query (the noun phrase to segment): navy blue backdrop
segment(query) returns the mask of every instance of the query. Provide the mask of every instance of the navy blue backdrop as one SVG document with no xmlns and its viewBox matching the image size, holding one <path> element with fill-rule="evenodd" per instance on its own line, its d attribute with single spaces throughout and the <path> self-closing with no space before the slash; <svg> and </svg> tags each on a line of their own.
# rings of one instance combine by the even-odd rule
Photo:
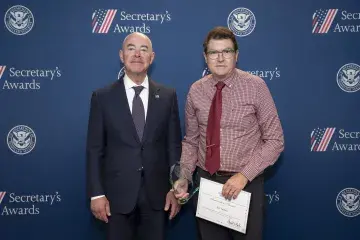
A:
<svg viewBox="0 0 360 240">
<path fill-rule="evenodd" d="M 229 27 L 236 34 L 240 49 L 238 67 L 261 77 L 266 81 L 276 103 L 285 133 L 285 150 L 276 165 L 267 171 L 266 196 L 268 200 L 265 229 L 265 239 L 347 239 L 351 240 L 360 239 L 359 224 L 360 152 L 360 90 L 360 0 L 319 0 L 287 1 L 283 0 L 263 1 L 259 0 L 227 1 L 202 0 L 192 1 L 139 1 L 94 0 L 90 1 L 2 0 L 0 4 L 1 27 L 0 32 L 0 139 L 0 239 L 9 240 L 26 239 L 84 239 L 103 240 L 104 226 L 92 218 L 85 192 L 85 143 L 91 91 L 117 79 L 121 66 L 118 53 L 125 35 L 134 31 L 143 32 L 152 39 L 156 57 L 150 72 L 151 77 L 159 82 L 176 88 L 179 99 L 181 118 L 183 124 L 185 98 L 191 84 L 207 73 L 202 55 L 202 43 L 208 31 L 218 25 Z M 177 218 L 169 224 L 168 239 L 196 239 L 195 219 L 191 208 L 185 206 Z"/>
</svg>

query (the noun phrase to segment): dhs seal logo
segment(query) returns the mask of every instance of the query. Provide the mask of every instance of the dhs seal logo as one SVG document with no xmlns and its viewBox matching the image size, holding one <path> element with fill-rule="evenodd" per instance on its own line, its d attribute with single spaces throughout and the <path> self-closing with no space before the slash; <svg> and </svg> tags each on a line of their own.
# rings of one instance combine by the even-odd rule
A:
<svg viewBox="0 0 360 240">
<path fill-rule="evenodd" d="M 244 37 L 252 33 L 255 28 L 256 24 L 256 20 L 255 16 L 249 9 L 245 8 L 237 8 L 230 13 L 228 17 L 227 24 L 228 22 L 228 27 L 235 35 L 240 37 Z"/>
<path fill-rule="evenodd" d="M 207 66 L 203 71 L 202 73 L 202 77 L 204 77 L 212 73 L 210 71 Z"/>
<path fill-rule="evenodd" d="M 360 214 L 359 197 L 360 191 L 354 188 L 347 188 L 340 191 L 340 192 L 337 196 L 336 201 L 336 205 L 340 213 L 347 217 L 355 217 Z"/>
<path fill-rule="evenodd" d="M 338 85 L 343 91 L 348 92 L 355 92 L 359 90 L 360 88 L 360 66 L 356 64 L 352 63 L 350 63 L 345 65 L 340 68 L 337 74 L 337 83 Z"/>
<path fill-rule="evenodd" d="M 32 13 L 29 9 L 25 7 L 20 5 L 16 5 L 7 10 L 6 15 L 5 13 L 4 21 L 7 28 L 10 32 L 16 35 L 24 35 L 26 34 L 33 28 L 34 24 L 34 18 Z"/>
<path fill-rule="evenodd" d="M 119 72 L 118 75 L 118 79 L 119 79 L 125 75 L 125 67 L 122 67 Z"/>
<path fill-rule="evenodd" d="M 10 130 L 7 136 L 7 143 L 10 150 L 16 154 L 23 155 L 27 154 L 32 151 L 35 146 L 36 142 L 36 137 L 34 132 L 30 127 L 23 125 L 20 125 L 16 126 Z"/>
</svg>

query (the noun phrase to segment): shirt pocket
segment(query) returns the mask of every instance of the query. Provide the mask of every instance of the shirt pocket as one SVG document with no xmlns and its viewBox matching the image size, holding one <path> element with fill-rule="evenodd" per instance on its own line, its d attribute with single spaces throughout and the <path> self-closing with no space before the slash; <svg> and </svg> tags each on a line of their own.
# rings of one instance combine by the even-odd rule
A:
<svg viewBox="0 0 360 240">
<path fill-rule="evenodd" d="M 257 124 L 256 111 L 254 105 L 245 103 L 233 103 L 229 105 L 225 115 L 224 120 L 223 126 L 231 130 L 246 132 L 250 130 Z"/>
</svg>

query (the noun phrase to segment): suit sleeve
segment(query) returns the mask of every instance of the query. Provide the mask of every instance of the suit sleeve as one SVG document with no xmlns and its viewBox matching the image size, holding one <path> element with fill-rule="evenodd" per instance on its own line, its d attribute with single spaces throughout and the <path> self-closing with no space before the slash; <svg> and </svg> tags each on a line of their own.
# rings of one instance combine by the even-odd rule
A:
<svg viewBox="0 0 360 240">
<path fill-rule="evenodd" d="M 174 90 L 173 92 L 172 103 L 169 121 L 168 124 L 168 131 L 167 142 L 168 150 L 169 162 L 169 166 L 171 166 L 176 163 L 180 161 L 181 147 L 181 131 L 179 113 L 177 97 L 176 91 Z"/>
<path fill-rule="evenodd" d="M 98 96 L 95 92 L 92 94 L 91 101 L 90 112 L 89 116 L 87 138 L 86 150 L 87 164 L 87 190 L 89 197 L 104 195 L 101 176 L 101 170 L 102 160 L 104 155 L 105 137 L 104 119 L 101 111 L 101 107 L 99 101 Z"/>
</svg>

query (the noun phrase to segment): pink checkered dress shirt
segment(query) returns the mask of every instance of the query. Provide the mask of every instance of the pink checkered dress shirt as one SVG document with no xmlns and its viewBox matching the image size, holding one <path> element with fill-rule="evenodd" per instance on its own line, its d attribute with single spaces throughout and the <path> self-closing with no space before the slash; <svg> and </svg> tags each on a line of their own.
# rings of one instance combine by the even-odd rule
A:
<svg viewBox="0 0 360 240">
<path fill-rule="evenodd" d="M 223 81 L 226 85 L 222 91 L 222 114 L 220 126 L 220 171 L 240 172 L 251 181 L 260 174 L 269 166 L 274 164 L 277 159 L 284 148 L 284 141 L 283 132 L 276 108 L 269 90 L 265 82 L 260 78 L 238 69 L 235 69 L 229 77 Z M 205 170 L 206 142 L 206 133 L 209 111 L 213 97 L 216 91 L 216 81 L 211 74 L 193 83 L 187 96 L 185 111 L 185 123 L 186 131 L 182 146 L 181 164 L 187 171 L 192 173 L 197 166 Z"/>
</svg>

